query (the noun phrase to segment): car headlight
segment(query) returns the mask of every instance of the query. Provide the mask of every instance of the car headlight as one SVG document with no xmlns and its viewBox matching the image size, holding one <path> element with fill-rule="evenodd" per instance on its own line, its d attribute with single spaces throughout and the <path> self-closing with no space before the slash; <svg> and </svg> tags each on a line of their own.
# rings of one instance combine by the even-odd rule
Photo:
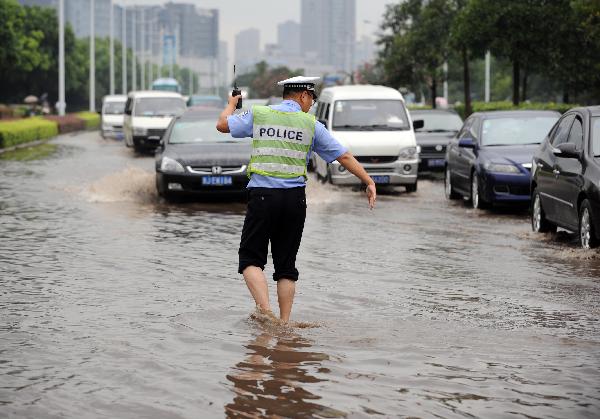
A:
<svg viewBox="0 0 600 419">
<path fill-rule="evenodd" d="M 509 164 L 487 163 L 484 166 L 487 171 L 497 173 L 520 173 L 520 171 L 516 166 Z"/>
<path fill-rule="evenodd" d="M 134 127 L 133 130 L 133 134 L 137 136 L 144 136 L 148 133 L 147 132 L 146 128 Z"/>
<path fill-rule="evenodd" d="M 416 156 L 418 152 L 418 147 L 412 146 L 411 147 L 407 147 L 400 150 L 399 157 L 406 160 L 409 159 L 414 159 Z"/>
<path fill-rule="evenodd" d="M 178 162 L 175 160 L 171 158 L 167 157 L 163 157 L 162 159 L 160 168 L 162 172 L 167 173 L 184 173 L 185 171 L 184 167 Z"/>
</svg>

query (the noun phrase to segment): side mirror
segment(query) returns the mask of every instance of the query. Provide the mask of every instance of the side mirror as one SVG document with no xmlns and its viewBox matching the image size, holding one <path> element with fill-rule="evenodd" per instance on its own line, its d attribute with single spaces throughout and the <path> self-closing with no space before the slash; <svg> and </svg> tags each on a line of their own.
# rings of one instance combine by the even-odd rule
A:
<svg viewBox="0 0 600 419">
<path fill-rule="evenodd" d="M 575 144 L 571 143 L 563 143 L 552 149 L 554 155 L 558 157 L 565 158 L 570 158 L 579 159 L 581 156 L 581 152 L 577 150 Z"/>
<path fill-rule="evenodd" d="M 476 148 L 476 144 L 474 140 L 473 139 L 469 137 L 466 137 L 459 140 L 458 145 L 459 147 L 466 148 L 474 149 Z"/>
<path fill-rule="evenodd" d="M 413 129 L 416 130 L 424 128 L 424 120 L 413 120 Z"/>
</svg>

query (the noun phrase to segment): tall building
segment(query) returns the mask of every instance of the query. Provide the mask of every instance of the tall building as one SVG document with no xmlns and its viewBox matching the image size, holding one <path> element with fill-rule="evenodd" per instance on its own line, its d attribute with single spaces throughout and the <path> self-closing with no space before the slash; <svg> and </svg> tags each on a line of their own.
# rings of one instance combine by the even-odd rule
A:
<svg viewBox="0 0 600 419">
<path fill-rule="evenodd" d="M 219 83 L 220 86 L 226 86 L 229 84 L 230 76 L 229 78 L 230 70 L 228 52 L 228 46 L 227 42 L 223 41 L 219 41 L 218 67 Z"/>
<path fill-rule="evenodd" d="M 178 54 L 185 57 L 209 57 L 216 58 L 218 55 L 219 41 L 218 37 L 219 27 L 219 12 L 215 9 L 200 9 L 192 4 L 170 2 L 166 4 L 160 13 L 160 20 L 163 30 L 167 33 L 174 34 L 177 39 Z"/>
<path fill-rule="evenodd" d="M 352 72 L 354 65 L 354 51 L 356 39 L 356 0 L 302 0 L 301 7 L 301 41 L 300 50 L 304 56 L 334 67 L 338 71 Z"/>
<path fill-rule="evenodd" d="M 290 55 L 300 55 L 300 24 L 294 21 L 289 20 L 278 25 L 277 30 L 277 43 L 281 48 L 286 50 L 290 52 Z"/>
<path fill-rule="evenodd" d="M 240 73 L 245 72 L 251 69 L 253 65 L 260 61 L 260 30 L 253 28 L 240 31 L 235 37 L 234 57 L 236 66 Z"/>
</svg>

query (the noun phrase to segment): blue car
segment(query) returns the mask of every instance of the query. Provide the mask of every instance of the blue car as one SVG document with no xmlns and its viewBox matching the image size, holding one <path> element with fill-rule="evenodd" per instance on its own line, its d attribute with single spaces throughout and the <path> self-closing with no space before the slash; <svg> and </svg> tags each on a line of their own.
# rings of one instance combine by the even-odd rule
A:
<svg viewBox="0 0 600 419">
<path fill-rule="evenodd" d="M 498 203 L 528 203 L 530 199 L 530 184 L 532 159 L 540 144 L 560 117 L 559 112 L 549 111 L 496 111 L 475 113 L 465 121 L 461 129 L 448 145 L 446 152 L 445 181 L 445 194 L 448 199 L 457 199 L 461 197 L 471 202 L 473 208 L 482 208 Z"/>
</svg>

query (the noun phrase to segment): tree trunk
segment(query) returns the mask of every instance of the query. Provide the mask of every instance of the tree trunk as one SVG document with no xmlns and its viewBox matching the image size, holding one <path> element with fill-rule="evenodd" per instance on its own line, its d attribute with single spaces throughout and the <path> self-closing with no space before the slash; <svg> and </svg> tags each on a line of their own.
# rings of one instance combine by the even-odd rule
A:
<svg viewBox="0 0 600 419">
<path fill-rule="evenodd" d="M 513 62 L 513 105 L 516 105 L 515 106 L 519 104 L 519 98 L 520 76 L 520 68 L 519 61 L 515 59 Z"/>
<path fill-rule="evenodd" d="M 465 103 L 465 113 L 464 118 L 468 117 L 472 112 L 471 96 L 470 89 L 471 91 L 470 82 L 469 60 L 467 48 L 464 46 L 462 47 L 463 69 L 464 95 Z"/>
<path fill-rule="evenodd" d="M 432 78 L 431 91 L 430 89 L 431 94 L 431 98 L 432 106 L 433 109 L 436 109 L 437 86 L 435 74 Z"/>
<path fill-rule="evenodd" d="M 527 90 L 528 76 L 528 72 L 526 68 L 524 70 L 522 85 L 521 98 L 522 101 L 526 101 L 527 99 Z"/>
</svg>

